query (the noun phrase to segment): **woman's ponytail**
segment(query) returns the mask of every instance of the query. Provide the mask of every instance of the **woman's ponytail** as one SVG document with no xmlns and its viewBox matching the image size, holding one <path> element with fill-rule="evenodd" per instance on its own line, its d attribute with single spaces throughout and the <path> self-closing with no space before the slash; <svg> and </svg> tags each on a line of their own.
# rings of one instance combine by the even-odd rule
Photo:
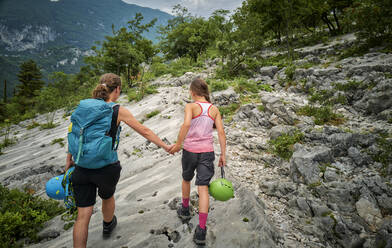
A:
<svg viewBox="0 0 392 248">
<path fill-rule="evenodd" d="M 110 95 L 116 88 L 120 86 L 121 88 L 121 78 L 117 75 L 113 73 L 107 73 L 102 75 L 99 81 L 99 83 L 94 90 L 92 94 L 92 97 L 96 99 L 102 99 L 105 101 L 109 100 Z"/>
</svg>

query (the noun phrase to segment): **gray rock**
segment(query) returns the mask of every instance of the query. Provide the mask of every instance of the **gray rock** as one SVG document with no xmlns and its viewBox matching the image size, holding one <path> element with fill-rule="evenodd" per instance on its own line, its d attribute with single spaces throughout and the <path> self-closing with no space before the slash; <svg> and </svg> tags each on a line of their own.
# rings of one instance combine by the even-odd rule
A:
<svg viewBox="0 0 392 248">
<path fill-rule="evenodd" d="M 347 152 L 348 148 L 352 146 L 354 141 L 353 136 L 351 133 L 336 133 L 331 135 L 327 138 L 330 143 L 331 143 L 332 147 L 333 154 L 335 157 L 348 155 L 347 154 Z"/>
<path fill-rule="evenodd" d="M 384 219 L 381 228 L 378 230 L 375 239 L 375 247 L 381 247 L 388 248 L 392 248 L 392 219 L 391 217 Z"/>
<path fill-rule="evenodd" d="M 324 179 L 326 182 L 330 182 L 339 180 L 339 174 L 338 174 L 336 169 L 329 167 L 327 167 L 325 172 L 324 173 Z"/>
<path fill-rule="evenodd" d="M 383 210 L 384 214 L 392 215 L 392 197 L 388 197 L 388 195 L 387 194 L 383 194 L 379 196 L 376 196 L 377 202 L 380 208 Z"/>
<path fill-rule="evenodd" d="M 232 103 L 238 103 L 239 101 L 239 95 L 231 88 L 225 89 L 227 90 L 212 93 L 212 101 L 215 105 L 219 106 L 228 105 Z"/>
<path fill-rule="evenodd" d="M 253 126 L 258 127 L 264 127 L 269 128 L 272 126 L 271 125 L 267 118 L 268 118 L 266 113 L 258 111 L 258 110 L 255 105 L 251 104 L 246 104 L 248 105 L 241 106 L 234 118 L 235 121 L 249 121 Z"/>
<path fill-rule="evenodd" d="M 354 147 L 350 147 L 348 150 L 348 156 L 354 161 L 356 165 L 361 166 L 365 164 L 366 162 L 365 160 L 358 149 Z"/>
<path fill-rule="evenodd" d="M 327 147 L 323 146 L 318 146 L 307 149 L 303 146 L 299 144 L 295 144 L 293 156 L 291 160 L 290 167 L 290 175 L 294 182 L 299 182 L 307 184 L 317 183 L 321 180 L 319 176 L 320 172 L 319 163 L 328 163 L 332 162 L 332 156 L 331 149 Z"/>
<path fill-rule="evenodd" d="M 332 212 L 332 210 L 327 207 L 327 206 L 322 203 L 318 203 L 314 201 L 311 201 L 310 205 L 312 212 L 315 215 L 313 216 L 322 217 L 327 215 L 327 214 Z"/>
<path fill-rule="evenodd" d="M 312 210 L 311 209 L 308 203 L 306 198 L 300 197 L 298 198 L 297 199 L 297 205 L 299 209 L 307 215 L 309 216 L 313 216 Z"/>
<path fill-rule="evenodd" d="M 276 66 L 269 66 L 265 67 L 262 67 L 260 70 L 260 75 L 263 76 L 267 76 L 271 78 L 273 78 L 275 74 L 279 71 L 279 68 Z"/>
<path fill-rule="evenodd" d="M 388 121 L 392 119 L 392 109 L 387 109 L 378 114 L 378 118 Z"/>
<path fill-rule="evenodd" d="M 270 137 L 271 139 L 275 139 L 282 135 L 287 133 L 289 134 L 293 134 L 296 129 L 297 131 L 296 127 L 292 126 L 284 125 L 278 125 L 280 126 L 275 126 L 270 129 Z"/>
<path fill-rule="evenodd" d="M 357 110 L 366 112 L 369 114 L 378 114 L 387 109 L 392 108 L 392 80 L 386 80 L 381 83 L 371 90 L 371 92 L 366 94 L 360 101 L 355 103 L 354 106 Z"/>
<path fill-rule="evenodd" d="M 381 224 L 382 220 L 382 216 L 379 208 L 372 203 L 372 202 L 365 198 L 361 198 L 358 202 L 356 202 L 355 206 L 359 216 L 369 225 L 369 227 L 372 231 L 376 231 Z"/>
</svg>

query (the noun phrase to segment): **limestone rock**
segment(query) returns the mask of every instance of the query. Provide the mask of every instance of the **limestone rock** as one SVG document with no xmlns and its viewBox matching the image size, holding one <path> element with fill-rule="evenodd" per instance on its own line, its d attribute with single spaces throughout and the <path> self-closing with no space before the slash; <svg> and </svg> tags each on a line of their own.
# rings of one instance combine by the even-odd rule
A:
<svg viewBox="0 0 392 248">
<path fill-rule="evenodd" d="M 361 198 L 360 200 L 356 202 L 355 206 L 359 216 L 366 222 L 373 231 L 376 231 L 379 226 L 381 225 L 382 217 L 381 213 L 378 207 L 376 206 L 366 198 Z"/>
<path fill-rule="evenodd" d="M 232 103 L 238 103 L 239 101 L 239 95 L 231 88 L 225 89 L 227 90 L 212 93 L 212 101 L 215 105 L 220 106 L 228 105 Z"/>
</svg>

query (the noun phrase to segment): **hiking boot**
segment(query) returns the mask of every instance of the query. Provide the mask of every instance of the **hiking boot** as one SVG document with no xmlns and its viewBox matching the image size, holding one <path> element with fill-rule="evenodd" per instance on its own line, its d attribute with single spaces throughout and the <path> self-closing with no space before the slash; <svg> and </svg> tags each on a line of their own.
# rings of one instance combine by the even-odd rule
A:
<svg viewBox="0 0 392 248">
<path fill-rule="evenodd" d="M 110 224 L 106 225 L 104 221 L 103 224 L 103 235 L 105 238 L 110 237 L 110 236 L 112 232 L 115 228 L 117 224 L 117 219 L 115 215 L 114 214 L 112 221 L 111 220 Z"/>
<path fill-rule="evenodd" d="M 206 243 L 206 238 L 207 226 L 205 230 L 203 229 L 198 225 L 197 226 L 193 237 L 193 241 L 198 245 L 205 245 Z"/>
<path fill-rule="evenodd" d="M 186 208 L 182 206 L 177 209 L 177 213 L 179 218 L 184 221 L 191 219 L 190 210 L 189 212 L 189 208 L 190 207 Z"/>
</svg>

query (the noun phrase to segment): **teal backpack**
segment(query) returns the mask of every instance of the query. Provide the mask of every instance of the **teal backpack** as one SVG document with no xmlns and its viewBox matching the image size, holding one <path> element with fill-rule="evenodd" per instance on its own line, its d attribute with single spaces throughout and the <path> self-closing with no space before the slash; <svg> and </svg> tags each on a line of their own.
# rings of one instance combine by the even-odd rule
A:
<svg viewBox="0 0 392 248">
<path fill-rule="evenodd" d="M 119 142 L 119 136 L 122 128 L 119 125 L 114 143 L 113 145 L 113 140 L 109 133 L 111 126 L 113 111 L 113 107 L 117 104 L 113 103 L 107 103 L 101 99 L 87 99 L 81 101 L 71 116 L 72 128 L 71 132 L 68 133 L 68 141 L 69 151 L 72 155 L 75 161 L 75 164 L 81 167 L 91 169 L 97 169 L 116 162 L 118 161 L 117 150 Z"/>
</svg>

